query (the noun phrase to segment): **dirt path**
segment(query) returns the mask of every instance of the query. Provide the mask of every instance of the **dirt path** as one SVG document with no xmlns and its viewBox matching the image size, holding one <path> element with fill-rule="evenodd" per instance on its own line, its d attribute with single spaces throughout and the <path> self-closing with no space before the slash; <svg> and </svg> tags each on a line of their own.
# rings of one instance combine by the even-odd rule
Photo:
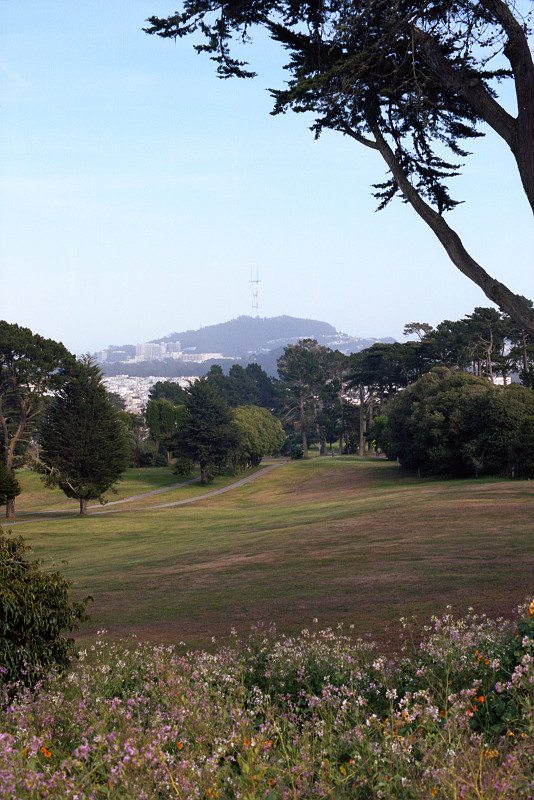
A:
<svg viewBox="0 0 534 800">
<path fill-rule="evenodd" d="M 285 462 L 280 461 L 271 464 L 250 475 L 240 479 L 230 485 L 193 497 L 152 506 L 130 509 L 130 511 L 150 511 L 201 501 L 238 488 L 261 476 L 267 474 Z M 104 514 L 119 513 L 124 509 L 109 508 L 109 507 L 136 501 L 148 497 L 154 496 L 197 482 L 199 479 L 192 479 L 187 481 L 136 495 L 107 503 L 105 507 L 98 505 L 91 505 L 89 509 L 99 509 L 91 514 L 91 516 Z M 29 513 L 28 518 L 0 523 L 0 527 L 10 527 L 28 523 L 44 517 L 48 520 L 58 520 L 67 518 L 78 517 L 78 513 L 67 511 L 63 513 L 41 511 Z"/>
</svg>

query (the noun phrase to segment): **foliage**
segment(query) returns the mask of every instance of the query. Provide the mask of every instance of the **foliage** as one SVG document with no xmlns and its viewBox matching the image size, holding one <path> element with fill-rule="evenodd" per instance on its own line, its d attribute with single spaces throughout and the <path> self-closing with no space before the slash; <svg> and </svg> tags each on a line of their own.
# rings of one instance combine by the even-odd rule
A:
<svg viewBox="0 0 534 800">
<path fill-rule="evenodd" d="M 401 800 L 511 797 L 530 800 L 533 790 L 532 662 L 527 660 L 512 687 L 519 717 L 497 730 L 473 729 L 474 705 L 485 705 L 481 679 L 487 664 L 503 663 L 510 637 L 510 623 L 471 614 L 456 619 L 449 613 L 431 620 L 412 645 L 407 620 L 398 656 L 384 656 L 374 642 L 352 641 L 350 631 L 305 629 L 297 637 L 282 636 L 260 624 L 241 640 L 235 632 L 212 652 L 183 652 L 172 646 L 152 646 L 133 641 L 110 645 L 101 634 L 88 653 L 84 651 L 68 678 L 51 676 L 36 692 L 22 692 L 1 712 L 0 767 L 3 778 L 0 798 L 60 797 L 73 800 L 81 795 L 116 800 L 121 797 L 283 798 L 318 797 Z M 518 629 L 525 619 L 521 610 Z"/>
<path fill-rule="evenodd" d="M 76 630 L 79 624 L 88 618 L 85 612 L 89 598 L 77 603 L 69 604 L 69 588 L 71 584 L 58 572 L 48 574 L 42 571 L 38 561 L 28 561 L 28 549 L 23 539 L 0 531 L 0 684 L 20 682 L 31 687 L 51 668 L 67 669 L 75 652 L 73 639 L 64 639 L 63 632 Z"/>
<path fill-rule="evenodd" d="M 65 372 L 75 359 L 62 344 L 35 334 L 29 329 L 0 320 L 0 455 L 8 473 L 12 474 L 15 467 L 24 457 L 30 439 L 34 432 L 36 420 L 42 410 L 44 397 L 48 392 L 60 389 L 65 379 Z M 15 515 L 14 495 L 10 495 L 6 507 L 6 516 L 11 517 Z"/>
<path fill-rule="evenodd" d="M 387 407 L 387 426 L 381 421 L 380 435 L 382 445 L 389 458 L 397 458 L 406 469 L 416 469 L 425 474 L 509 474 L 516 464 L 513 454 L 519 440 L 526 446 L 528 440 L 520 435 L 522 421 L 534 412 L 534 393 L 528 388 L 516 385 L 502 387 L 493 385 L 486 380 L 466 373 L 441 368 L 435 368 L 394 398 Z"/>
<path fill-rule="evenodd" d="M 275 455 L 280 452 L 285 440 L 285 436 L 281 422 L 266 409 L 258 406 L 249 405 L 236 408 L 233 415 L 240 437 L 240 444 L 236 454 L 237 459 L 242 467 L 253 466 L 258 466 L 265 455 Z"/>
<path fill-rule="evenodd" d="M 8 501 L 13 499 L 19 495 L 21 491 L 20 484 L 13 472 L 9 472 L 4 463 L 0 461 L 0 505 L 7 505 Z"/>
<path fill-rule="evenodd" d="M 233 36 L 241 43 L 250 42 L 255 26 L 263 29 L 289 53 L 287 86 L 273 91 L 274 113 L 311 112 L 315 118 L 312 128 L 318 137 L 324 129 L 337 131 L 381 154 L 389 172 L 385 181 L 374 186 L 381 209 L 399 194 L 432 230 L 456 266 L 480 287 L 492 301 L 509 312 L 522 327 L 534 334 L 534 314 L 521 298 L 494 279 L 468 253 L 456 232 L 445 222 L 444 215 L 458 205 L 449 192 L 450 182 L 460 171 L 468 143 L 481 134 L 482 122 L 508 145 L 516 161 L 523 188 L 534 210 L 534 135 L 534 65 L 529 44 L 529 28 L 520 11 L 530 12 L 530 5 L 499 0 L 396 0 L 361 0 L 357 3 L 327 2 L 296 3 L 292 0 L 209 2 L 202 0 L 184 0 L 181 11 L 166 19 L 151 16 L 146 32 L 166 38 L 194 36 L 197 52 L 207 52 L 216 63 L 220 78 L 254 76 L 240 57 L 243 47 L 232 50 Z M 499 103 L 496 87 L 502 81 L 513 83 L 518 116 L 514 117 Z"/>
<path fill-rule="evenodd" d="M 514 465 L 515 476 L 530 479 L 534 478 L 534 415 L 526 415 L 520 421 L 516 429 L 514 437 L 512 441 L 512 456 L 511 460 Z"/>
<path fill-rule="evenodd" d="M 170 464 L 172 454 L 183 431 L 186 423 L 186 411 L 184 405 L 177 406 L 169 400 L 162 398 L 158 400 L 148 400 L 145 412 L 145 417 L 150 437 L 153 442 L 153 464 L 156 464 L 160 443 L 164 445 L 166 457 L 166 465 Z M 187 396 L 184 391 L 183 397 Z"/>
<path fill-rule="evenodd" d="M 185 395 L 185 389 L 182 388 L 179 383 L 172 381 L 157 381 L 151 388 L 149 392 L 149 400 L 160 400 L 165 399 L 176 405 L 179 405 L 183 403 Z"/>
<path fill-rule="evenodd" d="M 45 482 L 52 486 L 59 486 L 67 496 L 80 500 L 80 514 L 87 515 L 87 500 L 98 499 L 120 478 L 128 463 L 128 443 L 125 428 L 119 417 L 119 413 L 110 402 L 98 368 L 88 356 L 73 364 L 64 385 L 51 402 L 40 430 L 41 443 L 40 460 L 36 466 L 46 474 Z"/>
<path fill-rule="evenodd" d="M 273 408 L 276 402 L 276 390 L 272 381 L 264 370 L 258 364 L 253 363 L 244 368 L 236 363 L 230 369 L 228 375 L 224 374 L 221 366 L 213 364 L 205 377 L 208 383 L 216 389 L 221 397 L 229 406 L 234 407 L 249 405 L 258 405 L 269 409 Z"/>
<path fill-rule="evenodd" d="M 325 363 L 332 351 L 326 347 L 318 345 L 317 340 L 305 339 L 294 345 L 288 345 L 276 363 L 280 380 L 279 388 L 284 421 L 292 423 L 295 429 L 301 434 L 303 457 L 307 459 L 309 438 L 316 425 L 318 412 L 321 406 L 320 394 L 327 382 Z"/>
<path fill-rule="evenodd" d="M 123 411 L 119 413 L 119 418 L 124 425 L 129 446 L 130 456 L 130 466 L 138 468 L 144 465 L 144 462 L 148 461 L 149 456 L 146 450 L 145 439 L 146 441 L 147 431 L 144 416 L 135 412 L 127 412 Z"/>
<path fill-rule="evenodd" d="M 177 450 L 180 456 L 185 456 L 199 463 L 201 474 L 201 483 L 206 483 L 226 465 L 232 452 L 238 446 L 239 440 L 230 408 L 206 379 L 200 379 L 189 386 L 184 404 L 185 408 L 183 429 L 177 444 Z"/>
</svg>

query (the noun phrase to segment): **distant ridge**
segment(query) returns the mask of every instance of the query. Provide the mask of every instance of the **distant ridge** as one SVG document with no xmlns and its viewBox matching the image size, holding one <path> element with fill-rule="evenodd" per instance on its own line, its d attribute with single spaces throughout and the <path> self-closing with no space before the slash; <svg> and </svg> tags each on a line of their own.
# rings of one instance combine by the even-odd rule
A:
<svg viewBox="0 0 534 800">
<path fill-rule="evenodd" d="M 328 323 L 315 320 L 283 316 L 268 318 L 261 318 L 246 316 L 241 316 L 230 321 L 203 327 L 195 331 L 191 330 L 173 333 L 154 342 L 180 341 L 183 350 L 191 349 L 197 352 L 216 352 L 228 357 L 239 357 L 247 353 L 271 350 L 285 345 L 290 341 L 305 338 L 315 338 L 336 335 L 336 329 Z"/>
<path fill-rule="evenodd" d="M 246 365 L 255 361 L 270 375 L 277 376 L 276 362 L 286 346 L 307 338 L 315 339 L 319 344 L 346 354 L 362 351 L 376 342 L 393 343 L 394 338 L 353 337 L 337 331 L 334 326 L 322 321 L 284 315 L 268 318 L 244 316 L 225 322 L 203 327 L 197 330 L 178 331 L 150 341 L 155 344 L 179 341 L 181 351 L 185 354 L 217 354 L 199 364 L 177 358 L 153 361 L 129 361 L 121 357 L 135 354 L 135 346 L 110 347 L 109 352 L 113 356 L 108 363 L 102 363 L 102 368 L 106 375 L 124 374 L 134 376 L 152 375 L 166 377 L 205 374 L 213 364 L 220 364 L 227 371 L 234 364 Z"/>
</svg>

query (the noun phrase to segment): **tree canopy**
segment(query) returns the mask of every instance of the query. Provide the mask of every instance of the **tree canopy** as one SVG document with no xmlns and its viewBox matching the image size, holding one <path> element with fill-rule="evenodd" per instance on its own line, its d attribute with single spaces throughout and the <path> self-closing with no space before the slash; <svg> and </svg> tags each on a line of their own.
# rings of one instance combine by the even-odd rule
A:
<svg viewBox="0 0 534 800">
<path fill-rule="evenodd" d="M 72 366 L 67 381 L 51 402 L 40 432 L 41 437 L 40 462 L 50 485 L 58 485 L 68 497 L 78 499 L 80 503 L 80 514 L 86 515 L 88 499 L 99 499 L 118 479 L 128 464 L 129 450 L 126 432 L 117 410 L 109 400 L 100 371 L 90 358 L 86 357 Z"/>
<path fill-rule="evenodd" d="M 207 483 L 227 462 L 231 454 L 239 445 L 239 435 L 234 424 L 230 407 L 220 396 L 215 388 L 205 378 L 192 383 L 187 390 L 184 406 L 187 412 L 183 421 L 183 427 L 177 442 L 177 450 L 181 456 L 189 457 L 199 463 L 201 474 L 201 483 Z"/>
<path fill-rule="evenodd" d="M 62 344 L 35 334 L 29 329 L 0 320 L 0 455 L 8 474 L 12 475 L 18 459 L 23 456 L 34 428 L 35 421 L 42 409 L 43 399 L 48 392 L 60 389 L 65 379 L 66 372 L 74 361 L 74 357 Z M 6 516 L 13 517 L 15 513 L 14 499 L 15 495 L 11 490 L 7 493 Z"/>
<path fill-rule="evenodd" d="M 291 76 L 285 88 L 272 90 L 275 115 L 290 110 L 315 114 L 312 129 L 318 137 L 324 128 L 337 131 L 381 154 L 389 172 L 384 182 L 374 185 L 381 209 L 399 194 L 432 230 L 457 268 L 476 283 L 492 301 L 511 315 L 522 328 L 534 334 L 534 313 L 521 297 L 493 277 L 472 256 L 443 216 L 458 204 L 450 192 L 450 182 L 460 171 L 470 141 L 484 133 L 483 126 L 498 135 L 512 152 L 526 197 L 534 212 L 534 64 L 529 43 L 528 15 L 531 3 L 500 0 L 352 0 L 311 0 L 299 3 L 289 0 L 227 0 L 184 0 L 181 11 L 166 18 L 149 17 L 146 32 L 166 38 L 193 36 L 197 52 L 207 52 L 216 63 L 219 77 L 251 77 L 255 74 L 241 58 L 242 42 L 248 42 L 255 27 L 261 27 L 290 54 L 286 68 Z M 499 100 L 497 85 L 506 80 L 514 89 L 517 111 L 511 113 Z"/>
<path fill-rule="evenodd" d="M 427 474 L 445 473 L 458 475 L 503 474 L 525 474 L 527 460 L 532 468 L 531 431 L 530 422 L 534 412 L 534 391 L 521 385 L 495 386 L 486 379 L 456 370 L 449 370 L 444 367 L 434 367 L 431 371 L 396 395 L 386 407 L 386 426 L 381 425 L 381 444 L 389 458 L 398 458 L 403 467 Z"/>
</svg>

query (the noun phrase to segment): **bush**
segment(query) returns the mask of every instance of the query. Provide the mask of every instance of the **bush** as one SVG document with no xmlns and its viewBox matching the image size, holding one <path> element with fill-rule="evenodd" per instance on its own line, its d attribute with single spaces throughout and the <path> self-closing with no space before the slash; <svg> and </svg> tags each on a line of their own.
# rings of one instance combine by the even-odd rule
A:
<svg viewBox="0 0 534 800">
<path fill-rule="evenodd" d="M 173 473 L 177 475 L 185 478 L 189 478 L 193 473 L 194 469 L 194 465 L 193 460 L 185 456 L 180 456 L 176 459 L 174 467 Z"/>
<path fill-rule="evenodd" d="M 65 669 L 70 664 L 74 651 L 74 641 L 61 636 L 62 631 L 75 631 L 79 623 L 87 619 L 86 608 L 90 598 L 85 598 L 82 602 L 69 604 L 68 594 L 71 583 L 59 572 L 47 574 L 41 571 L 39 561 L 28 561 L 27 556 L 28 548 L 21 537 L 12 537 L 9 531 L 0 533 L 0 682 L 9 684 L 19 681 L 28 686 L 34 685 L 41 675 L 52 668 Z"/>
</svg>

